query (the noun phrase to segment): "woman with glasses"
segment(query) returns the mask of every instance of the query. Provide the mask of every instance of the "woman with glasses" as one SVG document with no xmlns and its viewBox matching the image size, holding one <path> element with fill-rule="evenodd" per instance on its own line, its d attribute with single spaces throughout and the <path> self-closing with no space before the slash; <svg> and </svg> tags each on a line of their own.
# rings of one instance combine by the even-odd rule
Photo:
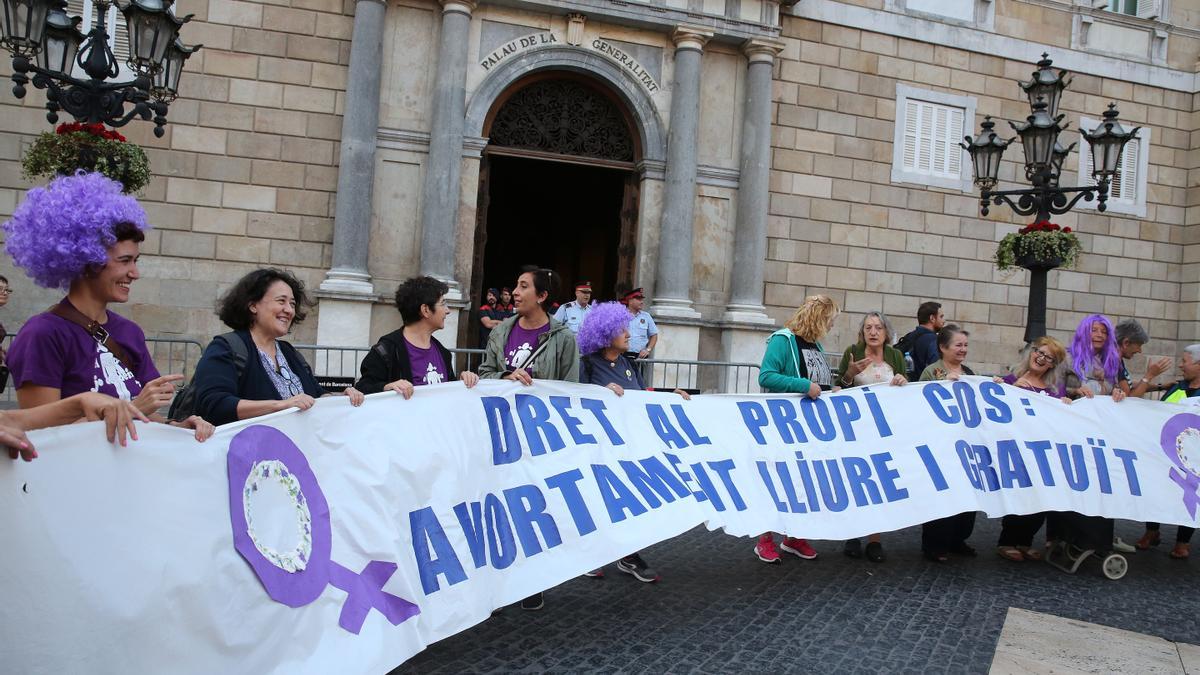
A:
<svg viewBox="0 0 1200 675">
<path fill-rule="evenodd" d="M 3 342 L 7 336 L 7 332 L 3 324 L 0 324 L 0 368 L 3 368 L 3 375 L 0 381 L 0 392 L 4 389 L 7 384 L 8 376 L 7 365 L 6 361 L 7 353 L 3 346 Z M 0 275 L 0 308 L 6 306 L 13 292 L 6 277 Z"/>
<path fill-rule="evenodd" d="M 1013 370 L 1002 378 L 993 378 L 997 382 L 1001 382 L 1040 394 L 1056 398 L 1067 404 L 1071 403 L 1064 380 L 1063 368 L 1066 357 L 1065 347 L 1056 339 L 1045 336 L 1034 341 L 1025 352 L 1024 357 Z M 1005 515 L 1002 520 L 1002 529 L 998 540 L 997 553 L 1001 557 L 1014 562 L 1042 560 L 1042 553 L 1033 547 L 1033 539 L 1046 520 L 1046 512 L 1024 515 Z"/>
<path fill-rule="evenodd" d="M 361 365 L 361 377 L 355 385 L 356 389 L 366 394 L 392 390 L 408 400 L 413 395 L 414 387 L 448 382 L 455 379 L 452 355 L 432 334 L 443 328 L 450 312 L 444 296 L 450 290 L 446 283 L 428 276 L 407 279 L 396 290 L 394 301 L 404 323 L 402 328 L 383 336 L 366 355 Z M 479 378 L 475 373 L 463 372 L 458 378 L 469 388 L 475 385 Z"/>
<path fill-rule="evenodd" d="M 218 317 L 234 331 L 215 337 L 208 346 L 197 365 L 193 381 L 197 413 L 218 425 L 260 416 L 295 407 L 303 411 L 313 407 L 316 398 L 329 395 L 317 382 L 308 364 L 289 342 L 282 340 L 294 325 L 304 320 L 309 302 L 302 282 L 286 271 L 267 267 L 244 275 L 219 302 Z M 345 391 L 354 406 L 362 405 L 363 394 L 351 386 Z"/>
</svg>

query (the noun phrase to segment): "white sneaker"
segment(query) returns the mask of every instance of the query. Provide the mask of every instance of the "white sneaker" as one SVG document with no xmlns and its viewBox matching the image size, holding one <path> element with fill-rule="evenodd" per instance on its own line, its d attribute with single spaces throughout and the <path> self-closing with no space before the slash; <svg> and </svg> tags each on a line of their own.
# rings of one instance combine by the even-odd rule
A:
<svg viewBox="0 0 1200 675">
<path fill-rule="evenodd" d="M 1120 553 L 1136 553 L 1137 549 L 1133 546 L 1126 543 L 1118 537 L 1114 537 L 1112 544 L 1113 551 Z"/>
</svg>

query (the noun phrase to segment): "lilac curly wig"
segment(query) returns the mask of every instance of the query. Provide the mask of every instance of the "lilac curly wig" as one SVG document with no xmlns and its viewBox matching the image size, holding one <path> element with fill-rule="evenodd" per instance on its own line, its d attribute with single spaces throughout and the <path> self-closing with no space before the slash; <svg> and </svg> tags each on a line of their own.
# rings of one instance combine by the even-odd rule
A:
<svg viewBox="0 0 1200 675">
<path fill-rule="evenodd" d="M 615 338 L 628 328 L 631 315 L 625 306 L 617 302 L 605 302 L 594 306 L 585 316 L 577 336 L 578 347 L 581 355 L 587 355 L 598 351 L 609 346 Z"/>
<path fill-rule="evenodd" d="M 1087 380 L 1087 374 L 1091 369 L 1093 363 L 1098 361 L 1103 369 L 1105 381 L 1115 385 L 1121 362 L 1120 353 L 1115 340 L 1115 332 L 1112 324 L 1108 318 L 1100 314 L 1095 314 L 1084 318 L 1075 332 L 1070 349 L 1072 368 L 1082 381 Z M 1091 342 L 1091 330 L 1094 323 L 1101 323 L 1107 330 L 1107 340 L 1103 348 L 1097 353 Z"/>
<path fill-rule="evenodd" d="M 145 212 L 134 197 L 123 194 L 121 184 L 98 173 L 81 173 L 56 178 L 45 187 L 30 190 L 11 218 L 1 226 L 6 236 L 5 248 L 17 266 L 22 268 L 41 287 L 65 289 L 91 266 L 102 266 L 108 262 L 107 250 L 117 242 L 114 226 L 126 222 L 141 232 L 149 229 Z"/>
</svg>

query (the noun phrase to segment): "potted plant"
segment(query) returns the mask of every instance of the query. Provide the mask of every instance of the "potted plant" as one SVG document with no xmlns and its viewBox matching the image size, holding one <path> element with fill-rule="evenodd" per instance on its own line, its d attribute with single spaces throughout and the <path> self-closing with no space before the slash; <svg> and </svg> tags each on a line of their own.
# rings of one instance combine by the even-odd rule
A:
<svg viewBox="0 0 1200 675">
<path fill-rule="evenodd" d="M 994 258 L 995 263 L 999 269 L 1006 270 L 1016 266 L 1028 269 L 1051 269 L 1061 266 L 1072 267 L 1076 263 L 1081 247 L 1078 237 L 1072 231 L 1070 227 L 1065 227 L 1043 220 L 1024 227 L 1014 233 L 1007 234 L 999 243 Z"/>
<path fill-rule="evenodd" d="M 75 122 L 60 124 L 53 133 L 42 133 L 26 152 L 22 160 L 22 173 L 26 180 L 72 174 L 80 170 L 100 173 L 121 183 L 125 193 L 136 192 L 146 185 L 151 178 L 148 158 L 140 146 L 128 142 L 124 136 L 99 124 Z"/>
</svg>

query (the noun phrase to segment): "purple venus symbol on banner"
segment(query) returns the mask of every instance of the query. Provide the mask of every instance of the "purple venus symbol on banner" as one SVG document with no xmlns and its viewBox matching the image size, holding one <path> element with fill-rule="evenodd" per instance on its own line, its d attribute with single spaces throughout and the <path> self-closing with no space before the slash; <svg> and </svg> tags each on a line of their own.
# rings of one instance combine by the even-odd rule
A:
<svg viewBox="0 0 1200 675">
<path fill-rule="evenodd" d="M 294 608 L 304 606 L 319 598 L 329 584 L 347 593 L 339 618 L 339 626 L 358 635 L 371 609 L 378 610 L 392 625 L 398 625 L 421 612 L 416 604 L 381 590 L 397 569 L 397 564 L 384 561 L 370 561 L 359 574 L 331 560 L 331 531 L 329 506 L 305 456 L 286 434 L 270 427 L 255 424 L 239 432 L 230 443 L 227 462 L 231 521 L 235 547 L 254 570 L 269 596 L 276 601 Z M 293 500 L 297 515 L 297 531 L 300 542 L 294 550 L 281 553 L 257 541 L 253 526 L 253 518 L 247 507 L 251 495 L 265 482 L 272 481 L 283 487 Z"/>
<path fill-rule="evenodd" d="M 1165 424 L 1161 433 L 1161 447 L 1175 467 L 1170 470 L 1170 478 L 1182 488 L 1184 504 L 1192 518 L 1196 517 L 1197 509 L 1200 505 L 1200 415 L 1189 413 L 1181 413 L 1170 418 Z"/>
</svg>

